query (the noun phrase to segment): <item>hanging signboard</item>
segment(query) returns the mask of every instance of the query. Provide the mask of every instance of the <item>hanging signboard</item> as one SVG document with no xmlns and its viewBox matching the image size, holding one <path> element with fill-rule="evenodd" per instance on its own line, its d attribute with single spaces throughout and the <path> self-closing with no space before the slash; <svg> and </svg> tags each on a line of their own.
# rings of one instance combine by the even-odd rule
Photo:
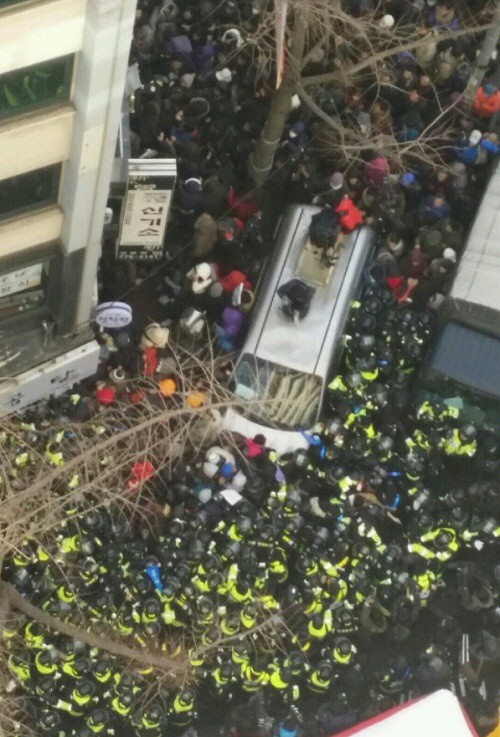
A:
<svg viewBox="0 0 500 737">
<path fill-rule="evenodd" d="M 172 159 L 129 159 L 129 171 L 117 251 L 118 260 L 148 261 L 159 260 L 163 255 L 164 238 L 176 176 L 176 162 Z"/>
</svg>

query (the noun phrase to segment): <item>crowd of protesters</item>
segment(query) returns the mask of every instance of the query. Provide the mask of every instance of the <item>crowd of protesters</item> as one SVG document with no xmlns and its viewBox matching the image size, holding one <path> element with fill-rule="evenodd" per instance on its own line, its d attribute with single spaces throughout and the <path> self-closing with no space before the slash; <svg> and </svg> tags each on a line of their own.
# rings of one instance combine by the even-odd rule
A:
<svg viewBox="0 0 500 737">
<path fill-rule="evenodd" d="M 309 448 L 279 458 L 264 435 L 220 440 L 172 475 L 152 458 L 138 458 L 126 483 L 129 494 L 140 488 L 164 511 L 146 525 L 124 519 L 117 508 L 90 512 L 71 506 L 56 538 L 43 547 L 29 540 L 6 561 L 2 576 L 41 609 L 60 619 L 125 638 L 136 647 L 174 657 L 187 652 L 191 677 L 178 687 L 162 682 L 155 667 L 125 667 L 114 656 L 20 616 L 4 626 L 13 690 L 25 690 L 27 708 L 47 737 L 109 735 L 180 735 L 193 727 L 203 736 L 232 729 L 240 737 L 275 731 L 281 737 L 327 737 L 408 698 L 443 687 L 453 689 L 466 704 L 481 737 L 495 728 L 498 716 L 500 642 L 498 545 L 500 500 L 498 441 L 493 432 L 466 422 L 455 408 L 428 401 L 410 405 L 411 382 L 433 337 L 435 315 L 452 280 L 477 203 L 499 148 L 495 131 L 500 92 L 486 80 L 468 110 L 462 98 L 474 61 L 477 39 L 451 33 L 461 28 L 463 8 L 452 2 L 386 0 L 378 10 L 369 2 L 348 2 L 343 9 L 357 16 L 374 11 L 384 34 L 420 28 L 429 43 L 386 60 L 375 81 L 333 96 L 327 88 L 315 90 L 315 102 L 345 125 L 362 133 L 369 144 L 344 169 L 317 150 L 322 126 L 296 97 L 267 183 L 256 189 L 248 175 L 248 159 L 268 113 L 272 83 L 255 85 L 255 71 L 244 40 L 258 24 L 257 2 L 139 0 L 131 58 L 142 83 L 134 94 L 131 122 L 135 154 L 177 158 L 179 179 L 168 231 L 169 264 L 153 282 L 156 314 L 138 342 L 131 330 L 100 331 L 103 359 L 97 388 L 64 398 L 68 418 L 93 421 L 115 406 L 145 403 L 141 381 L 156 382 L 164 407 L 177 406 L 182 386 L 168 347 L 173 334 L 214 343 L 218 352 L 231 356 L 242 344 L 274 221 L 269 195 L 279 203 L 314 203 L 330 229 L 324 257 L 332 266 L 348 234 L 364 224 L 376 230 L 378 247 L 370 278 L 349 316 L 342 367 L 330 381 L 322 423 L 303 429 Z M 418 140 L 444 108 L 455 135 L 439 143 L 439 165 L 427 160 L 399 167 L 380 144 L 383 135 L 403 144 Z M 16 437 L 14 469 L 20 478 L 30 458 L 21 433 L 40 433 L 40 419 L 33 412 Z M 54 468 L 65 464 L 64 434 L 48 438 L 42 452 Z M 182 399 L 194 410 L 205 402 L 202 388 Z M 113 299 L 123 293 L 123 285 L 102 286 Z"/>
</svg>

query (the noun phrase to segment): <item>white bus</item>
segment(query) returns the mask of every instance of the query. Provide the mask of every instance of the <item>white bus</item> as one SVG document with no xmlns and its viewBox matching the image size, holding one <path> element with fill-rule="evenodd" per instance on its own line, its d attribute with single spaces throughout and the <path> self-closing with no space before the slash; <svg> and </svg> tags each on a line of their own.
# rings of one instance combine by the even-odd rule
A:
<svg viewBox="0 0 500 737">
<path fill-rule="evenodd" d="M 459 408 L 464 418 L 481 426 L 500 431 L 500 168 L 498 165 L 488 184 L 476 216 L 449 295 L 440 311 L 441 325 L 439 333 L 419 383 L 420 395 L 437 398 Z"/>
<path fill-rule="evenodd" d="M 309 229 L 312 217 L 321 209 L 307 204 L 289 207 L 279 224 L 274 251 L 266 267 L 262 285 L 258 291 L 250 328 L 234 371 L 234 392 L 242 404 L 225 415 L 224 428 L 251 437 L 258 433 L 265 435 L 268 445 L 281 453 L 306 446 L 307 442 L 298 430 L 310 428 L 317 420 L 320 412 L 327 379 L 333 367 L 339 362 L 343 347 L 342 338 L 351 303 L 359 294 L 363 272 L 374 254 L 375 236 L 371 229 L 364 227 L 347 236 L 334 266 L 325 265 L 321 251 L 309 241 Z M 298 279 L 315 289 L 307 314 L 296 323 L 284 314 L 278 289 L 293 279 Z"/>
</svg>

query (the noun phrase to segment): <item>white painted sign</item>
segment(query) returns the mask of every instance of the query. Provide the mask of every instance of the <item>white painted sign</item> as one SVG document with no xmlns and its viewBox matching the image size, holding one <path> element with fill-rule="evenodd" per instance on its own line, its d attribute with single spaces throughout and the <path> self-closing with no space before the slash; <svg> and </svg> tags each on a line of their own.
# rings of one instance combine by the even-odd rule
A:
<svg viewBox="0 0 500 737">
<path fill-rule="evenodd" d="M 141 183 L 131 180 L 127 192 L 122 229 L 120 239 L 120 246 L 139 246 L 143 249 L 155 249 L 162 248 L 172 190 L 166 189 L 157 189 L 154 183 Z"/>
<path fill-rule="evenodd" d="M 129 169 L 127 187 L 121 220 L 120 234 L 118 239 L 117 260 L 141 260 L 148 261 L 161 259 L 163 254 L 165 234 L 171 201 L 176 179 L 176 161 L 172 159 L 129 159 L 128 164 Z"/>
<path fill-rule="evenodd" d="M 119 328 L 128 325 L 132 322 L 132 312 L 131 308 L 127 303 L 119 302 L 108 302 L 97 305 L 94 319 L 97 324 L 105 328 Z"/>
<path fill-rule="evenodd" d="M 44 397 L 51 395 L 57 396 L 72 388 L 73 384 L 78 382 L 96 373 L 98 366 L 100 347 L 96 341 L 92 341 L 83 345 L 16 376 L 14 379 L 0 379 L 0 416 L 21 410 L 32 403 Z"/>
</svg>

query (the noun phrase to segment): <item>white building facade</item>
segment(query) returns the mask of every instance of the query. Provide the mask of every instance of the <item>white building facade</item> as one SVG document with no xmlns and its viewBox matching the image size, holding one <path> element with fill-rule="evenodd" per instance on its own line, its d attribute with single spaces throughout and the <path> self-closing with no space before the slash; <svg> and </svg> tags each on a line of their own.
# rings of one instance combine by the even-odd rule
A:
<svg viewBox="0 0 500 737">
<path fill-rule="evenodd" d="M 16 380 L 21 391 L 23 373 L 89 341 L 89 317 L 95 302 L 97 262 L 100 256 L 103 221 L 114 157 L 137 0 L 0 0 L 0 338 L 0 401 Z"/>
</svg>

